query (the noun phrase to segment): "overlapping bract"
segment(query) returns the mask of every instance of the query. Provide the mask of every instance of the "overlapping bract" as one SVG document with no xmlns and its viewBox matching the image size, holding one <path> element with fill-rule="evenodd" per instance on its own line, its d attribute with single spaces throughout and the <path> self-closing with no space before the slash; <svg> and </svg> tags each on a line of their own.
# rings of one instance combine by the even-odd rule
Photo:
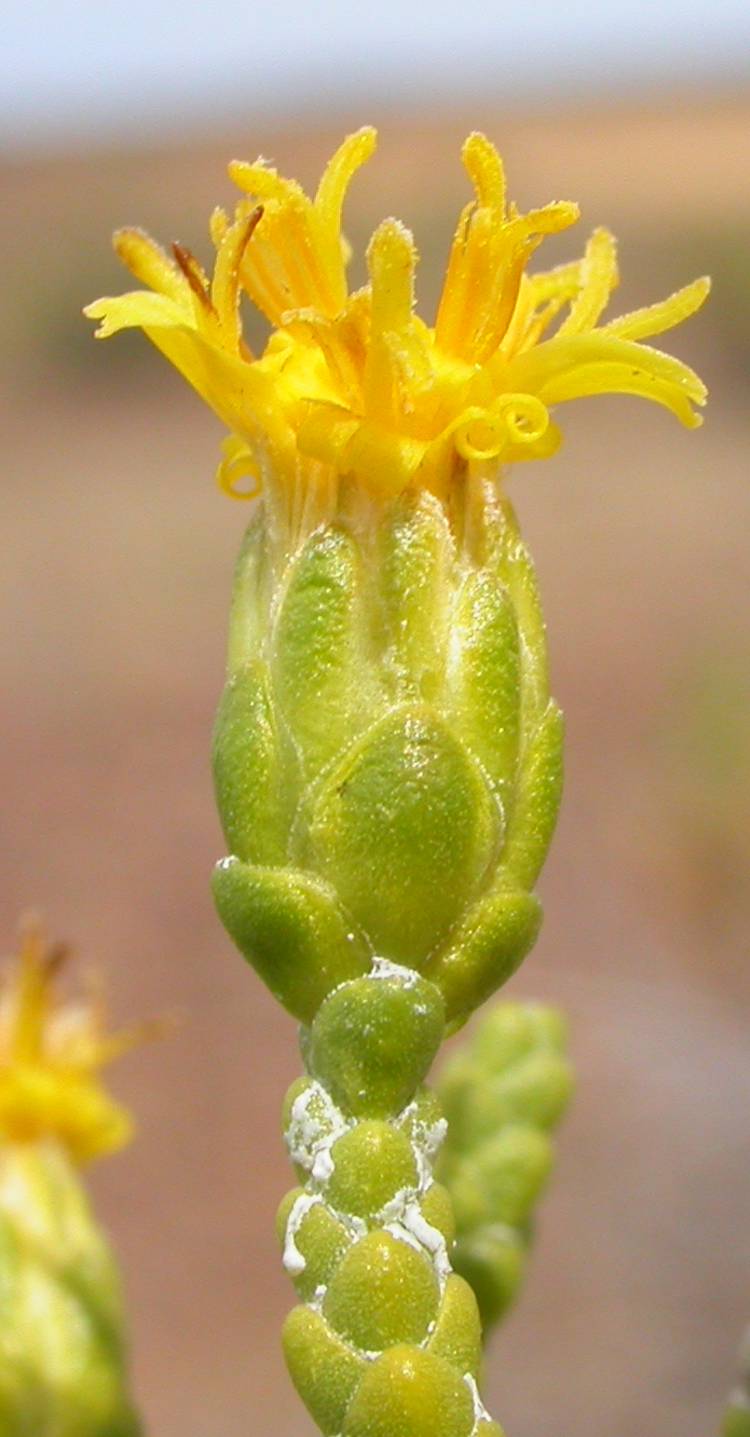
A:
<svg viewBox="0 0 750 1437">
<path fill-rule="evenodd" d="M 507 203 L 501 158 L 484 135 L 470 134 L 462 154 L 476 194 L 460 216 L 434 328 L 414 312 L 414 273 L 418 255 L 411 235 L 397 220 L 384 220 L 372 237 L 367 254 L 369 284 L 350 295 L 347 287 L 340 213 L 349 179 L 375 148 L 375 131 L 365 128 L 346 139 L 329 163 L 313 200 L 263 161 L 231 164 L 229 173 L 245 194 L 232 217 L 217 209 L 210 223 L 216 255 L 212 277 L 179 245 L 171 258 L 139 230 L 121 230 L 114 238 L 119 256 L 148 289 L 98 301 L 87 308 L 102 338 L 126 327 L 141 327 L 231 429 L 218 477 L 226 491 L 243 498 L 267 483 L 351 475 L 373 494 L 394 494 L 414 482 L 442 496 L 471 461 L 502 463 L 550 456 L 561 440 L 550 409 L 565 400 L 605 392 L 637 394 L 665 405 L 689 428 L 699 423 L 705 388 L 688 366 L 640 342 L 677 324 L 701 306 L 709 284 L 701 278 L 665 301 L 602 325 L 599 321 L 618 279 L 613 236 L 601 228 L 592 235 L 582 260 L 531 276 L 525 267 L 544 237 L 564 230 L 578 219 L 577 205 L 560 201 L 523 215 Z M 240 299 L 247 295 L 274 327 L 262 356 L 253 357 L 242 337 Z"/>
<path fill-rule="evenodd" d="M 286 529 L 278 537 L 262 510 L 243 551 L 236 579 L 228 680 L 217 720 L 215 743 L 217 796 L 230 854 L 215 871 L 215 892 L 222 919 L 236 942 L 280 1000 L 306 1024 L 336 985 L 367 971 L 375 954 L 422 972 L 440 988 L 450 1024 L 459 1023 L 513 972 L 536 937 L 541 914 L 533 889 L 554 828 L 561 787 L 562 718 L 548 691 L 545 639 L 534 574 L 510 509 L 487 480 L 467 485 L 463 540 L 453 531 L 442 504 L 430 493 L 405 494 L 382 504 L 370 527 L 340 522 L 314 527 L 290 558 Z"/>
</svg>

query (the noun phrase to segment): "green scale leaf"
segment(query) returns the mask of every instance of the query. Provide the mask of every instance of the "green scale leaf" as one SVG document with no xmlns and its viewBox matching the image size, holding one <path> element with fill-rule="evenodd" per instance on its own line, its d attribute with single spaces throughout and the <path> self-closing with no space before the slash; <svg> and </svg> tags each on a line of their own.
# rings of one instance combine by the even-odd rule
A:
<svg viewBox="0 0 750 1437">
<path fill-rule="evenodd" d="M 407 710 L 388 717 L 359 741 L 323 784 L 313 811 L 310 834 L 315 859 L 378 953 L 418 969 L 443 932 L 454 923 L 488 867 L 497 833 L 497 813 L 480 768 L 445 723 L 426 710 Z"/>
<path fill-rule="evenodd" d="M 341 529 L 331 528 L 314 533 L 292 564 L 280 597 L 271 640 L 273 684 L 279 705 L 296 744 L 304 774 L 314 779 L 351 741 L 367 715 L 372 699 L 367 661 L 365 617 L 362 602 L 362 560 L 354 538 Z"/>
</svg>

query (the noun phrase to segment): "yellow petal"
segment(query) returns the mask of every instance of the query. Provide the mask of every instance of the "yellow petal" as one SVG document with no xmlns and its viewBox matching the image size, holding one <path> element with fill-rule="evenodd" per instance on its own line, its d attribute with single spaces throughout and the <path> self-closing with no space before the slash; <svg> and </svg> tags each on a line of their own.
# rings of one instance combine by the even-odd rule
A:
<svg viewBox="0 0 750 1437">
<path fill-rule="evenodd" d="M 711 286 L 710 278 L 702 277 L 681 289 L 665 300 L 639 309 L 619 317 L 602 327 L 602 332 L 614 337 L 636 341 L 662 333 L 686 320 L 702 306 L 708 296 Z"/>
<path fill-rule="evenodd" d="M 144 231 L 138 228 L 125 228 L 114 231 L 113 246 L 119 258 L 135 277 L 150 288 L 167 296 L 178 302 L 187 302 L 187 287 L 185 278 L 169 255 Z"/>
<path fill-rule="evenodd" d="M 104 297 L 86 306 L 83 312 L 89 318 L 101 321 L 95 332 L 95 338 L 106 338 L 124 329 L 135 327 L 150 328 L 178 326 L 185 326 L 185 308 L 164 295 L 142 291 L 134 291 L 115 297 Z"/>
<path fill-rule="evenodd" d="M 701 421 L 692 408 L 693 404 L 702 405 L 706 398 L 706 389 L 696 374 L 680 361 L 648 347 L 594 331 L 586 335 L 554 338 L 513 360 L 508 370 L 515 387 L 538 395 L 547 405 L 598 393 L 620 393 L 637 394 L 665 405 L 688 427 L 696 427 Z"/>
<path fill-rule="evenodd" d="M 247 246 L 262 216 L 262 207 L 258 206 L 247 215 L 241 217 L 225 231 L 219 245 L 210 292 L 212 306 L 221 327 L 223 340 L 227 348 L 238 353 L 241 337 L 241 329 L 238 310 L 239 302 L 240 266 Z"/>
<path fill-rule="evenodd" d="M 608 230 L 601 228 L 593 233 L 588 242 L 585 255 L 580 267 L 580 290 L 572 304 L 570 312 L 558 330 L 558 336 L 582 333 L 595 327 L 618 281 L 616 246 L 614 238 Z"/>
<path fill-rule="evenodd" d="M 223 493 L 235 500 L 247 501 L 255 498 L 260 492 L 262 485 L 260 470 L 257 459 L 245 440 L 236 433 L 226 437 L 222 443 L 223 456 L 216 473 L 216 482 Z"/>
</svg>

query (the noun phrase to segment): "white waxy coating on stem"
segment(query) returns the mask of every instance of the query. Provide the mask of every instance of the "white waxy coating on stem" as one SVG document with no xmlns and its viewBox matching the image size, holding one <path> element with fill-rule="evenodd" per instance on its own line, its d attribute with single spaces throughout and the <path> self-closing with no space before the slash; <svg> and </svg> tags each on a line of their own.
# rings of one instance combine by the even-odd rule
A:
<svg viewBox="0 0 750 1437">
<path fill-rule="evenodd" d="M 452 1270 L 446 1242 L 442 1233 L 426 1220 L 420 1206 L 420 1200 L 433 1185 L 432 1169 L 434 1160 L 447 1131 L 447 1123 L 443 1118 L 427 1123 L 418 1119 L 411 1124 L 411 1146 L 417 1169 L 418 1183 L 416 1187 L 405 1187 L 399 1190 L 377 1216 L 385 1231 L 428 1257 L 433 1268 L 441 1293 Z M 413 1101 L 401 1115 L 400 1126 L 418 1111 L 417 1104 Z"/>
<path fill-rule="evenodd" d="M 404 1189 L 394 1197 L 379 1216 L 383 1224 L 383 1230 L 420 1253 L 426 1255 L 431 1262 L 441 1293 L 452 1270 L 444 1235 L 425 1219 L 413 1190 Z"/>
<path fill-rule="evenodd" d="M 293 1162 L 308 1173 L 306 1192 L 300 1194 L 293 1205 L 286 1226 L 283 1265 L 292 1278 L 303 1274 L 307 1262 L 296 1241 L 307 1214 L 320 1203 L 342 1224 L 355 1244 L 373 1225 L 352 1214 L 339 1212 L 327 1199 L 327 1188 L 335 1169 L 332 1149 L 337 1140 L 356 1127 L 358 1120 L 342 1113 L 320 1081 L 311 1078 L 293 1101 L 285 1138 Z M 420 1098 L 415 1098 L 390 1122 L 393 1127 L 408 1134 L 416 1169 L 416 1183 L 400 1189 L 374 1217 L 378 1228 L 428 1260 L 441 1296 L 452 1271 L 446 1240 L 442 1232 L 426 1219 L 420 1204 L 433 1184 L 433 1162 L 448 1129 L 444 1118 L 420 1116 Z M 396 982 L 403 988 L 415 988 L 420 975 L 385 958 L 374 958 L 370 979 Z M 468 1379 L 475 1413 L 473 1436 L 485 1413 L 474 1382 Z M 310 1308 L 321 1312 L 328 1289 L 323 1282 L 306 1301 Z M 380 1351 L 356 1351 L 367 1361 L 375 1361 L 382 1355 Z M 434 1331 L 434 1320 L 418 1346 L 427 1347 Z"/>
<path fill-rule="evenodd" d="M 475 1378 L 470 1373 L 466 1373 L 463 1379 L 469 1389 L 472 1398 L 474 1409 L 474 1425 L 471 1436 L 474 1437 L 481 1422 L 484 1421 L 490 1422 L 492 1420 L 481 1399 Z"/>
<path fill-rule="evenodd" d="M 294 1099 L 285 1138 L 292 1161 L 309 1172 L 314 1182 L 325 1185 L 334 1171 L 331 1149 L 336 1141 L 353 1126 L 353 1120 L 346 1119 L 320 1083 L 312 1080 L 306 1089 Z"/>
<path fill-rule="evenodd" d="M 448 1126 L 446 1119 L 441 1117 L 431 1122 L 422 1121 L 418 1117 L 411 1124 L 412 1148 L 418 1171 L 420 1192 L 424 1192 L 432 1184 L 432 1170 L 435 1158 L 445 1138 Z M 399 1126 L 407 1127 L 418 1110 L 418 1104 L 414 1101 L 403 1110 L 399 1117 Z"/>
<path fill-rule="evenodd" d="M 372 979 L 381 980 L 394 979 L 398 980 L 404 989 L 410 989 L 416 986 L 420 976 L 414 969 L 399 965 L 386 958 L 377 956 L 373 958 L 372 968 L 368 976 Z"/>
<path fill-rule="evenodd" d="M 317 1152 L 311 1170 L 311 1178 L 316 1182 L 325 1185 L 330 1179 L 333 1174 L 335 1167 L 330 1149 L 330 1144 L 323 1142 Z"/>
<path fill-rule="evenodd" d="M 303 1221 L 312 1208 L 321 1203 L 323 1198 L 318 1194 L 301 1193 L 297 1198 L 288 1217 L 285 1232 L 285 1242 L 282 1260 L 283 1265 L 288 1274 L 293 1277 L 298 1276 L 306 1269 L 306 1259 L 297 1246 L 296 1240 Z"/>
</svg>

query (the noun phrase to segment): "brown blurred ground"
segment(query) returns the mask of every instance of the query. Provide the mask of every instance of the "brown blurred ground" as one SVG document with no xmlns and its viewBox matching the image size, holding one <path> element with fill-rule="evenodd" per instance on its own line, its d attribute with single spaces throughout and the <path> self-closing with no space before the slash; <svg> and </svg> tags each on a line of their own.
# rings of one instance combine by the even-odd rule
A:
<svg viewBox="0 0 750 1437">
<path fill-rule="evenodd" d="M 750 647 L 748 596 L 750 286 L 746 160 L 750 102 L 673 97 L 661 105 L 506 116 L 485 105 L 469 116 L 383 127 L 380 158 L 355 183 L 348 227 L 356 244 L 385 212 L 414 224 L 423 254 L 422 294 L 434 299 L 454 215 L 467 190 L 456 156 L 465 129 L 480 123 L 503 145 L 513 194 L 522 205 L 575 195 L 583 201 L 585 230 L 604 219 L 620 234 L 624 276 L 620 308 L 655 299 L 707 269 L 717 278 L 710 308 L 673 341 L 713 390 L 706 429 L 688 436 L 665 413 L 619 398 L 567 409 L 565 450 L 552 464 L 517 472 L 510 485 L 539 568 L 549 621 L 556 692 L 568 715 L 568 795 L 542 888 L 547 918 L 540 945 L 510 989 L 562 1003 L 570 1011 L 579 1085 L 525 1298 L 490 1353 L 489 1397 L 512 1437 L 688 1437 L 713 1431 L 740 1329 L 750 1314 L 750 1077 L 748 939 Z M 55 932 L 75 940 L 85 958 L 106 965 L 116 1011 L 122 1018 L 179 1007 L 188 1017 L 175 1038 L 130 1059 L 115 1081 L 141 1119 L 136 1148 L 95 1172 L 95 1193 L 126 1267 L 138 1385 L 154 1437 L 300 1437 L 313 1431 L 283 1375 L 277 1333 L 291 1296 L 271 1237 L 275 1204 L 291 1180 L 276 1128 L 282 1089 L 298 1069 L 293 1028 L 232 951 L 211 910 L 206 876 L 222 848 L 210 792 L 206 743 L 221 682 L 229 573 L 246 514 L 213 491 L 219 427 L 140 338 L 95 347 L 78 315 L 83 301 L 126 284 L 106 250 L 110 228 L 132 220 L 203 249 L 205 216 L 230 193 L 222 169 L 228 155 L 264 153 L 310 182 L 339 134 L 256 126 L 170 153 L 125 153 L 4 167 L 4 465 L 0 572 L 3 790 L 0 931 L 9 946 L 18 909 L 41 904 Z"/>
</svg>

